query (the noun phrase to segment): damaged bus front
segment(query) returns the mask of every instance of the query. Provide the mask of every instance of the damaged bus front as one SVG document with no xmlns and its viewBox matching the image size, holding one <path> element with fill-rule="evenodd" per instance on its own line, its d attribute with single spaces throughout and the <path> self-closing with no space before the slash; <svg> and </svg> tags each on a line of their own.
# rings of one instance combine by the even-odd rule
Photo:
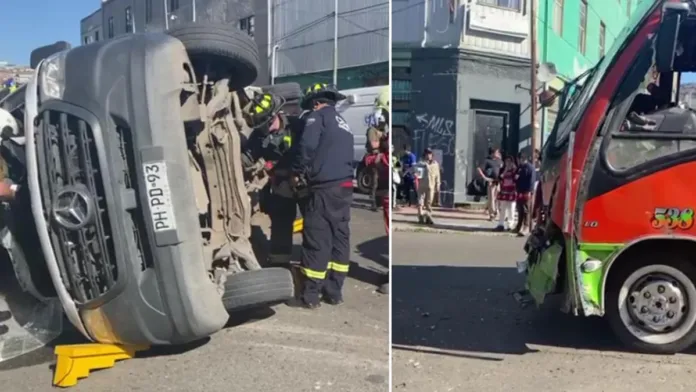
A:
<svg viewBox="0 0 696 392">
<path fill-rule="evenodd" d="M 696 231 L 694 224 L 696 201 L 691 180 L 696 167 L 696 112 L 679 101 L 679 83 L 686 73 L 696 71 L 696 3 L 689 1 L 656 1 L 641 3 L 604 58 L 584 75 L 566 85 L 560 96 L 561 110 L 553 130 L 544 146 L 540 185 L 546 212 L 525 245 L 527 260 L 518 263 L 519 270 L 527 274 L 527 288 L 537 304 L 543 303 L 546 295 L 564 293 L 564 311 L 583 316 L 605 316 L 619 338 L 634 350 L 657 353 L 672 353 L 682 351 L 696 342 Z"/>
</svg>

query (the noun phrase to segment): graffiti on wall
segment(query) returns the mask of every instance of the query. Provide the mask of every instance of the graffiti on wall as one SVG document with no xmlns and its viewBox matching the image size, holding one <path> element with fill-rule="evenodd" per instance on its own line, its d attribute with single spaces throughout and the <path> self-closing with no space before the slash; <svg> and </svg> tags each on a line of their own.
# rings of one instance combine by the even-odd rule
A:
<svg viewBox="0 0 696 392">
<path fill-rule="evenodd" d="M 454 120 L 444 116 L 425 112 L 415 115 L 416 126 L 413 131 L 413 151 L 420 155 L 425 148 L 429 148 L 433 150 L 444 171 L 446 167 L 452 167 L 452 162 L 455 158 L 457 154 L 456 147 L 456 133 Z M 447 181 L 447 177 L 444 172 L 440 192 L 440 204 L 448 206 L 454 204 L 454 193 L 453 184 Z"/>
<path fill-rule="evenodd" d="M 455 151 L 455 138 L 454 121 L 441 116 L 433 115 L 426 113 L 422 113 L 415 116 L 418 126 L 413 132 L 413 138 L 414 148 L 416 152 L 421 152 L 427 147 L 442 151 L 443 156 L 453 156 Z"/>
</svg>

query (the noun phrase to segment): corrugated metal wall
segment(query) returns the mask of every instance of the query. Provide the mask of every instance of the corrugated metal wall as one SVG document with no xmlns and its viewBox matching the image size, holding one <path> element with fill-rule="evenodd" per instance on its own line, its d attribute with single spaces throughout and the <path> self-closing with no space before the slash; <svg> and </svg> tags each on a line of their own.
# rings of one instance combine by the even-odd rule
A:
<svg viewBox="0 0 696 392">
<path fill-rule="evenodd" d="M 197 21 L 208 21 L 218 23 L 228 23 L 239 24 L 239 19 L 254 15 L 253 0 L 196 0 L 196 13 Z M 169 28 L 181 23 L 191 23 L 193 12 L 193 0 L 179 0 L 179 7 L 176 11 L 169 8 L 170 0 L 152 0 L 152 5 L 153 19 L 144 27 L 146 31 L 161 31 L 165 29 L 164 12 L 164 2 L 166 1 L 169 15 Z M 145 5 L 147 0 L 139 2 L 136 22 L 136 26 L 144 25 Z"/>
<path fill-rule="evenodd" d="M 273 0 L 273 36 L 272 45 L 278 45 L 276 67 L 277 77 L 324 71 L 333 69 L 334 2 L 329 0 Z M 338 5 L 338 67 L 343 68 L 367 65 L 388 61 L 390 48 L 389 39 L 389 0 L 339 0 Z"/>
</svg>

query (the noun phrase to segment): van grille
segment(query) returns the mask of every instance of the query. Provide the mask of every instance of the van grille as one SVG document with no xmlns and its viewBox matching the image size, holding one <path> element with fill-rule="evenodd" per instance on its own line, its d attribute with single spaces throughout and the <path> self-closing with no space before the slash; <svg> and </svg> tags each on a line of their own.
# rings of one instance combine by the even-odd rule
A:
<svg viewBox="0 0 696 392">
<path fill-rule="evenodd" d="M 57 258 L 64 284 L 77 303 L 85 303 L 102 296 L 114 286 L 118 278 L 118 272 L 112 230 L 107 211 L 105 190 L 98 163 L 98 155 L 92 129 L 86 121 L 65 112 L 46 110 L 40 116 L 37 138 L 38 171 L 42 192 L 42 199 L 52 245 Z"/>
</svg>

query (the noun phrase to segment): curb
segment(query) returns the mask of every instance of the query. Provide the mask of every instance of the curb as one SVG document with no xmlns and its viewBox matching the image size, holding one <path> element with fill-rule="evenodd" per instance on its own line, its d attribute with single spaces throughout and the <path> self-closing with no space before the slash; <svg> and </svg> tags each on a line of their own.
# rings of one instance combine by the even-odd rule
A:
<svg viewBox="0 0 696 392">
<path fill-rule="evenodd" d="M 481 236 L 508 237 L 516 237 L 516 233 L 504 232 L 498 232 L 488 231 L 484 229 L 482 230 L 465 230 L 443 229 L 415 226 L 404 226 L 401 225 L 397 226 L 392 226 L 392 232 L 402 232 L 421 233 L 444 234 L 473 235 Z"/>
</svg>

